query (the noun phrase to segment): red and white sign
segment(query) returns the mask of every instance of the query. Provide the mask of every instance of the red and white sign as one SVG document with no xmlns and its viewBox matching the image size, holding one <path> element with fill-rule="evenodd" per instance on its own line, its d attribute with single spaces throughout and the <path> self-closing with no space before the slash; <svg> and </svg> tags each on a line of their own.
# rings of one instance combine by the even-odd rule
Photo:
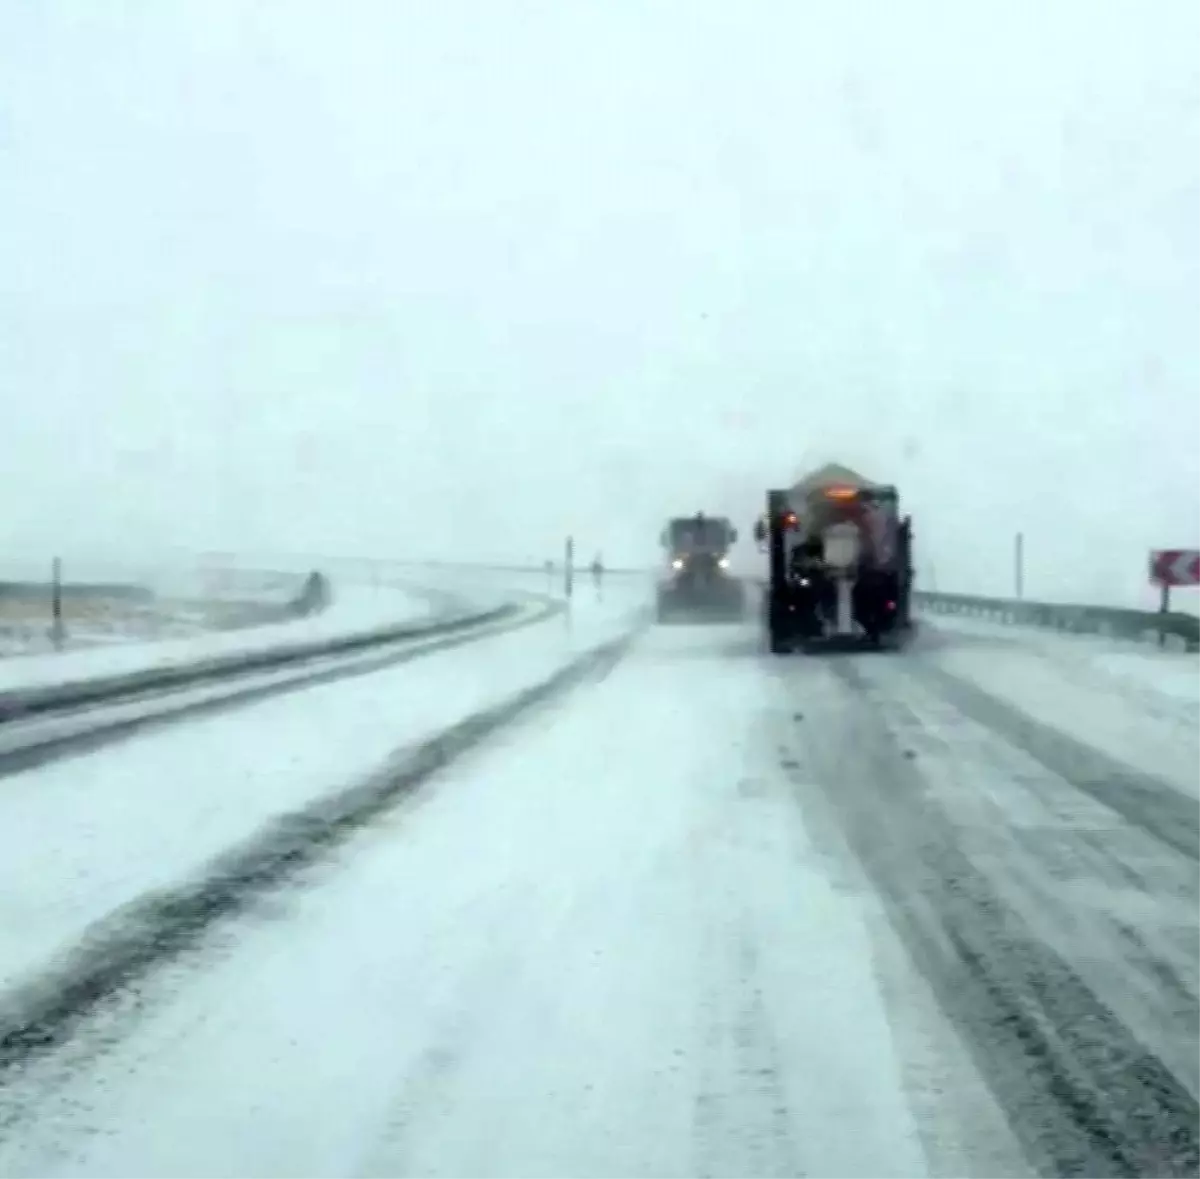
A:
<svg viewBox="0 0 1200 1179">
<path fill-rule="evenodd" d="M 1163 586 L 1188 586 L 1200 584 L 1200 550 L 1155 550 L 1150 553 L 1150 580 L 1152 584 Z"/>
</svg>

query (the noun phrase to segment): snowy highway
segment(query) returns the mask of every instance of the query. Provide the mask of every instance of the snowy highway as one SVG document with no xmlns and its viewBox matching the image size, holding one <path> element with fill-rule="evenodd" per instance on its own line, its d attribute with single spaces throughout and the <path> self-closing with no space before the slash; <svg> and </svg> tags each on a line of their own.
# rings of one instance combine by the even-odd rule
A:
<svg viewBox="0 0 1200 1179">
<path fill-rule="evenodd" d="M 647 628 L 641 587 L 594 596 L 587 586 L 568 617 L 179 725 L 0 780 L 0 1175 L 786 1176 L 1195 1175 L 1200 1167 L 1198 856 L 1200 732 L 1194 661 L 939 622 L 906 654 L 770 659 L 753 626 Z"/>
</svg>

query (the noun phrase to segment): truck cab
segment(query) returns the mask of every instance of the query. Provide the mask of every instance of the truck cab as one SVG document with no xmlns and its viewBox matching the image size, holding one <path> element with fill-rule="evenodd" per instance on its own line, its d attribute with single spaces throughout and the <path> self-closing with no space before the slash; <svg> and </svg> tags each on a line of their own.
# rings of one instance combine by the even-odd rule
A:
<svg viewBox="0 0 1200 1179">
<path fill-rule="evenodd" d="M 742 618 L 744 606 L 744 591 L 742 583 L 730 573 L 729 551 L 737 539 L 737 532 L 728 517 L 713 517 L 699 511 L 693 516 L 680 516 L 669 520 L 659 539 L 665 555 L 665 568 L 659 582 L 657 600 L 659 621 L 667 621 L 677 617 L 700 617 Z"/>
</svg>

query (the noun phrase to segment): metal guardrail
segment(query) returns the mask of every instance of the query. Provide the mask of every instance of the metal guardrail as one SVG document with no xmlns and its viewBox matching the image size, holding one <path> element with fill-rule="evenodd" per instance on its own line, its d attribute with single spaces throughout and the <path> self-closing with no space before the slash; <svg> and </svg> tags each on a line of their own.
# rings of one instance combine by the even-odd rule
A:
<svg viewBox="0 0 1200 1179">
<path fill-rule="evenodd" d="M 1200 651 L 1200 617 L 1175 612 L 1166 613 L 1092 605 L 1052 603 L 915 590 L 914 601 L 918 609 L 932 613 L 975 617 L 1005 624 L 1035 627 L 1073 634 L 1092 634 L 1135 641 L 1150 642 L 1188 651 Z"/>
</svg>

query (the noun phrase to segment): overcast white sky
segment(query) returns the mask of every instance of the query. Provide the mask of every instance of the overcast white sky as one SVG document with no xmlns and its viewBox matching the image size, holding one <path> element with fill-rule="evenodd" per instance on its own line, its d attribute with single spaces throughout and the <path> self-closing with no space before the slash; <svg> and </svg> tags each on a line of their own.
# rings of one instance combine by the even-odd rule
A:
<svg viewBox="0 0 1200 1179">
<path fill-rule="evenodd" d="M 465 552 L 516 559 L 554 554 L 568 530 L 613 561 L 653 560 L 662 517 L 700 507 L 750 523 L 766 489 L 828 459 L 898 483 L 918 521 L 921 573 L 944 589 L 1008 593 L 1013 531 L 1026 531 L 1029 595 L 1142 600 L 1146 549 L 1200 538 L 1200 6 L 1193 0 L 886 0 L 810 4 L 797 0 L 252 0 L 0 0 L 0 477 L 5 495 L 0 544 L 10 552 L 149 554 L 170 546 L 423 557 Z"/>
</svg>

